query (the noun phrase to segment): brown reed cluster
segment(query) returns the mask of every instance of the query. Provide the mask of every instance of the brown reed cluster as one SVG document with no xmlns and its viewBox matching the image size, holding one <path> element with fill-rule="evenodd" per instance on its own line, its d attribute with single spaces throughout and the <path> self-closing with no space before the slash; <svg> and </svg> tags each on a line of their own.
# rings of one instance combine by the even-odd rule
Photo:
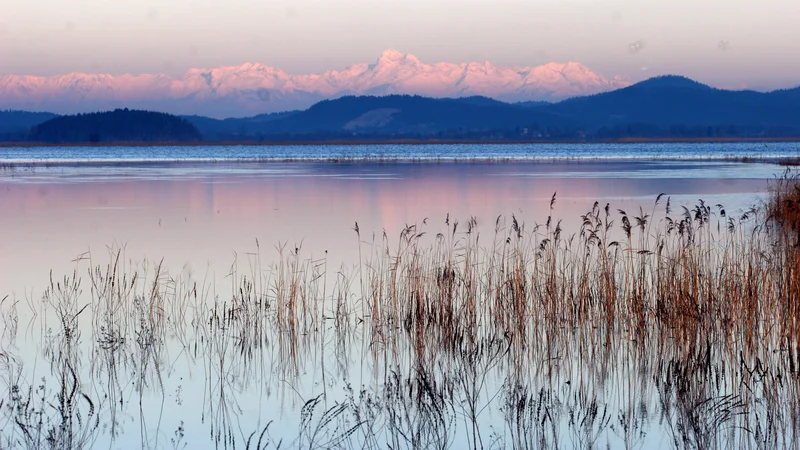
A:
<svg viewBox="0 0 800 450">
<path fill-rule="evenodd" d="M 770 197 L 767 206 L 769 217 L 791 232 L 797 243 L 800 242 L 800 205 L 800 174 L 797 170 L 787 169 L 782 176 L 773 181 L 770 187 Z"/>
</svg>

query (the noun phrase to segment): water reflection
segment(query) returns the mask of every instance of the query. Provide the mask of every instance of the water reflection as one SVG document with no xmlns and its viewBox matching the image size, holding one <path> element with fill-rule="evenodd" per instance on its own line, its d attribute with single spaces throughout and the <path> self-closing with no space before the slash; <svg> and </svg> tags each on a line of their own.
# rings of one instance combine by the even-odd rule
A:
<svg viewBox="0 0 800 450">
<path fill-rule="evenodd" d="M 553 192 L 559 192 L 559 212 L 565 217 L 576 217 L 594 201 L 646 201 L 662 192 L 693 202 L 700 197 L 736 208 L 754 200 L 753 193 L 764 190 L 764 180 L 776 173 L 773 165 L 721 163 L 675 163 L 632 162 L 608 165 L 590 163 L 500 164 L 410 164 L 342 165 L 290 164 L 243 165 L 232 171 L 201 166 L 193 177 L 191 166 L 173 165 L 126 168 L 127 174 L 97 179 L 80 171 L 64 177 L 60 168 L 41 168 L 29 174 L 3 174 L 1 202 L 0 232 L 5 238 L 0 244 L 0 284 L 6 292 L 20 293 L 43 284 L 42 275 L 53 268 L 63 273 L 72 259 L 90 249 L 99 250 L 112 243 L 128 244 L 129 256 L 165 258 L 168 265 L 190 263 L 197 271 L 205 271 L 209 261 L 227 266 L 232 252 L 250 250 L 256 238 L 271 245 L 279 241 L 303 242 L 317 256 L 328 250 L 343 260 L 351 258 L 351 238 L 345 236 L 355 220 L 367 231 L 397 233 L 405 223 L 416 223 L 427 217 L 440 222 L 448 212 L 455 217 L 475 217 L 488 222 L 498 215 L 513 213 L 527 222 L 541 221 L 541 212 Z M 626 167 L 629 173 L 645 170 L 669 176 L 609 178 L 607 174 L 618 174 Z M 598 175 L 576 178 L 563 174 L 579 171 Z M 375 175 L 390 175 L 392 179 L 375 179 Z M 155 170 L 155 176 L 143 176 Z"/>
<path fill-rule="evenodd" d="M 653 206 L 657 194 L 702 196 L 752 194 L 765 186 L 763 180 L 741 177 L 728 184 L 712 178 L 688 186 L 683 179 L 559 179 L 517 175 L 521 168 L 496 165 L 380 166 L 365 169 L 394 175 L 389 179 L 360 176 L 300 176 L 268 179 L 250 175 L 222 175 L 201 179 L 138 179 L 52 185 L 12 180 L 1 204 L 21 213 L 2 219 L 4 284 L 12 294 L 3 301 L 4 331 L 2 335 L 3 444 L 14 447 L 274 448 L 543 448 L 547 447 L 706 448 L 738 446 L 789 447 L 797 443 L 796 310 L 786 299 L 783 277 L 798 259 L 788 246 L 778 246 L 767 228 L 751 240 L 758 219 L 702 204 L 684 212 L 666 196 Z M 742 166 L 749 174 L 767 167 Z M 642 213 L 634 207 L 650 196 Z M 674 166 L 688 175 L 692 167 Z"/>
</svg>

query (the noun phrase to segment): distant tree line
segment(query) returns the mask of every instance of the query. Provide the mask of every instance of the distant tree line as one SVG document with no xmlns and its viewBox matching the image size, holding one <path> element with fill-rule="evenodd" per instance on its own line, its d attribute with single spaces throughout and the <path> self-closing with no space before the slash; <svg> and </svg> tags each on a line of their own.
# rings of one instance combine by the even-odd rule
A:
<svg viewBox="0 0 800 450">
<path fill-rule="evenodd" d="M 752 125 L 746 126 L 732 124 L 726 125 L 681 125 L 661 126 L 644 123 L 632 123 L 613 126 L 604 126 L 591 135 L 597 139 L 646 138 L 747 138 L 770 137 L 778 138 L 789 137 L 800 137 L 800 123 L 797 127 L 787 126 L 771 126 L 767 125 L 757 126 Z"/>
<path fill-rule="evenodd" d="M 472 130 L 464 128 L 454 128 L 440 131 L 422 132 L 407 131 L 385 132 L 373 131 L 361 132 L 339 131 L 322 131 L 303 133 L 266 133 L 254 131 L 240 130 L 233 132 L 215 134 L 212 140 L 227 142 L 309 142 L 342 141 L 397 140 L 475 140 L 498 141 L 573 140 L 609 140 L 631 138 L 701 139 L 712 138 L 777 138 L 800 137 L 800 127 L 774 126 L 749 126 L 727 125 L 702 126 L 676 125 L 666 127 L 643 123 L 633 123 L 613 126 L 605 126 L 593 132 L 587 132 L 583 127 L 557 126 L 538 127 L 536 123 L 526 127 L 517 127 L 506 129 L 494 129 Z"/>
<path fill-rule="evenodd" d="M 122 109 L 106 112 L 82 114 L 56 117 L 31 128 L 27 141 L 50 143 L 93 143 L 116 142 L 193 142 L 202 140 L 202 135 L 196 127 L 185 119 L 169 114 L 146 111 Z"/>
</svg>

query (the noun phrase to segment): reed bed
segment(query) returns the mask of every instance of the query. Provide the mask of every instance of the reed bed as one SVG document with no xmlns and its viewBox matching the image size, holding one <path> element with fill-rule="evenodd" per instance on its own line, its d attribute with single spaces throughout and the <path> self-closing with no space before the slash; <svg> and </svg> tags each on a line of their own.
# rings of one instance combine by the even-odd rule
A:
<svg viewBox="0 0 800 450">
<path fill-rule="evenodd" d="M 783 175 L 772 182 L 771 187 L 771 194 L 767 206 L 767 210 L 769 218 L 796 235 L 800 232 L 800 173 L 788 169 Z"/>
<path fill-rule="evenodd" d="M 29 303 L 41 342 L 37 358 L 48 363 L 41 382 L 29 382 L 22 354 L 16 354 L 17 302 L 4 297 L 0 355 L 2 388 L 0 448 L 88 448 L 98 443 L 119 444 L 131 421 L 138 425 L 138 445 L 143 448 L 190 447 L 211 443 L 217 448 L 647 448 L 658 445 L 680 448 L 800 448 L 800 188 L 797 173 L 789 172 L 775 182 L 767 204 L 732 216 L 722 205 L 675 206 L 662 194 L 647 208 L 628 212 L 597 203 L 581 217 L 576 232 L 567 234 L 556 214 L 559 199 L 554 194 L 543 222 L 526 225 L 513 216 L 497 218 L 487 227 L 475 217 L 460 223 L 447 214 L 441 224 L 407 225 L 395 240 L 385 234 L 365 240 L 357 223 L 354 228 L 359 257 L 352 266 L 329 267 L 328 257 L 308 257 L 300 246 L 277 245 L 267 264 L 262 249 L 237 257 L 228 274 L 231 290 L 223 295 L 186 271 L 170 275 L 163 263 L 126 261 L 123 248 L 112 250 L 106 263 L 96 263 L 92 254 L 80 259 L 87 274 L 53 278 L 41 301 Z M 167 396 L 183 366 L 200 375 L 203 399 L 199 417 L 163 417 Z M 295 412 L 291 427 L 274 423 L 285 418 L 274 409 L 275 404 Z M 245 405 L 254 398 L 266 406 L 255 418 Z"/>
</svg>

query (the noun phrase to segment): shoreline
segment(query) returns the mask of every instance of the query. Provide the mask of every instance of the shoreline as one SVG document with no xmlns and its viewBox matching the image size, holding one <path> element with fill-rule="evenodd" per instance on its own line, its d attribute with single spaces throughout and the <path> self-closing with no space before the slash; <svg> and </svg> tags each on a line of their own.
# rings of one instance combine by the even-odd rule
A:
<svg viewBox="0 0 800 450">
<path fill-rule="evenodd" d="M 561 144 L 637 144 L 682 143 L 689 144 L 712 143 L 751 143 L 800 142 L 800 137 L 716 137 L 712 138 L 633 138 L 611 139 L 541 139 L 519 140 L 439 139 L 369 139 L 305 141 L 301 140 L 291 141 L 204 141 L 182 142 L 169 141 L 157 142 L 125 141 L 119 142 L 83 143 L 48 143 L 26 142 L 0 142 L 0 148 L 27 148 L 78 147 L 101 148 L 126 147 L 193 147 L 197 146 L 220 147 L 250 146 L 279 147 L 306 146 L 372 146 L 395 145 L 480 145 Z"/>
<path fill-rule="evenodd" d="M 236 165 L 241 164 L 416 164 L 421 165 L 456 164 L 575 164 L 652 163 L 657 162 L 672 163 L 716 163 L 771 164 L 781 167 L 792 168 L 800 166 L 800 156 L 742 156 L 732 155 L 728 156 L 712 155 L 706 157 L 697 155 L 686 157 L 659 156 L 623 157 L 615 155 L 607 157 L 548 157 L 544 156 L 516 157 L 374 157 L 367 156 L 353 157 L 265 157 L 243 158 L 211 158 L 137 159 L 133 158 L 85 159 L 50 159 L 0 160 L 0 173 L 25 169 L 61 167 L 147 167 L 163 165 L 194 165 L 198 166 L 224 164 Z"/>
</svg>

